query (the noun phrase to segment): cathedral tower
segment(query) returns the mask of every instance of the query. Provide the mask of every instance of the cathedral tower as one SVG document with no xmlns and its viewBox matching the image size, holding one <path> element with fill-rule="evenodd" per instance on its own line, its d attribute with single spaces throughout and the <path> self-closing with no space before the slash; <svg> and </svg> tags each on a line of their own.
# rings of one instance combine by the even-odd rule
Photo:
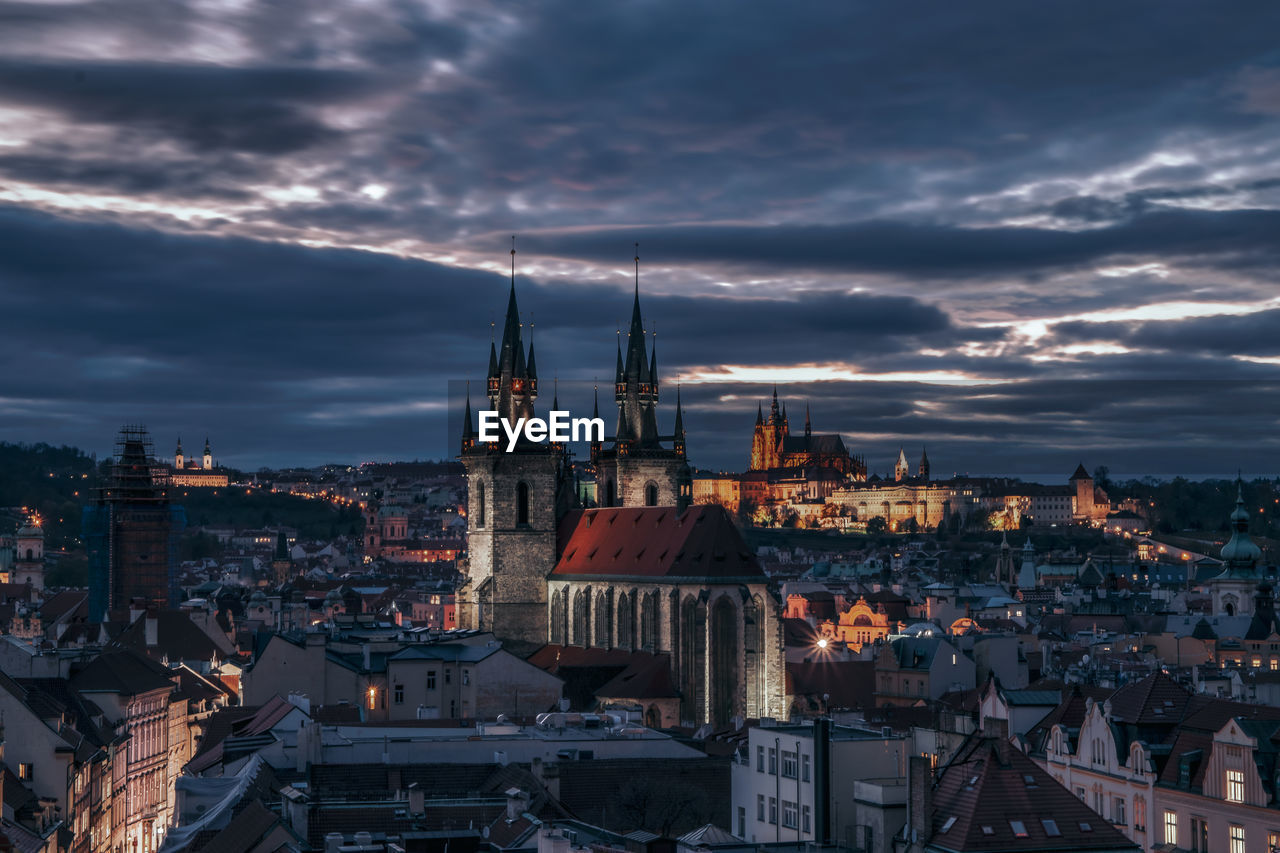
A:
<svg viewBox="0 0 1280 853">
<path fill-rule="evenodd" d="M 656 344 L 648 345 L 639 302 L 637 254 L 634 301 L 625 358 L 619 340 L 615 381 L 615 400 L 618 406 L 618 418 L 612 447 L 592 450 L 597 472 L 598 499 L 601 506 L 675 506 L 682 510 L 692 503 L 692 478 L 685 456 L 683 416 L 678 400 L 673 435 L 660 435 L 657 418 L 660 385 L 658 376 Z M 664 442 L 672 442 L 672 448 L 664 447 Z"/>
<path fill-rule="evenodd" d="M 904 450 L 900 448 L 900 453 L 897 461 L 895 465 L 894 479 L 900 482 L 906 480 L 910 477 L 910 468 Z"/>
<path fill-rule="evenodd" d="M 476 443 L 469 393 L 465 408 L 460 457 L 468 480 L 467 524 L 469 561 L 465 580 L 458 594 L 460 627 L 492 631 L 503 639 L 536 643 L 546 643 L 546 579 L 555 564 L 557 523 L 572 494 L 565 448 L 523 440 L 509 453 L 504 443 Z M 534 417 L 538 386 L 536 363 L 532 343 L 525 349 L 515 289 L 513 247 L 511 283 L 500 348 L 491 343 L 487 381 L 489 409 L 510 420 Z"/>
</svg>

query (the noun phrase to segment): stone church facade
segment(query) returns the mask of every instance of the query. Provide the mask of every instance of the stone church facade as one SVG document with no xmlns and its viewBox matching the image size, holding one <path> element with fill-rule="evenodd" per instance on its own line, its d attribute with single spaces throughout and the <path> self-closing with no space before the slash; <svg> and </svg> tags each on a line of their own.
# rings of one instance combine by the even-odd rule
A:
<svg viewBox="0 0 1280 853">
<path fill-rule="evenodd" d="M 511 453 L 499 445 L 476 442 L 471 400 L 467 399 L 460 454 L 468 479 L 468 565 L 458 596 L 459 627 L 492 631 L 513 646 L 531 650 L 547 643 L 660 654 L 668 657 L 672 681 L 681 692 L 681 719 L 695 723 L 726 723 L 734 717 L 781 716 L 785 678 L 780 600 L 726 511 L 716 506 L 692 507 L 692 483 L 686 458 L 683 419 L 678 394 L 672 433 L 661 434 L 658 427 L 659 382 L 655 349 L 648 347 L 640 310 L 638 283 L 625 357 L 619 345 L 615 386 L 618 417 L 615 435 L 591 446 L 601 508 L 577 507 L 568 450 L 553 444 L 521 443 Z M 500 346 L 491 344 L 486 390 L 488 408 L 507 418 L 532 417 L 538 388 L 534 346 L 524 346 L 515 289 L 513 252 L 512 282 Z"/>
</svg>

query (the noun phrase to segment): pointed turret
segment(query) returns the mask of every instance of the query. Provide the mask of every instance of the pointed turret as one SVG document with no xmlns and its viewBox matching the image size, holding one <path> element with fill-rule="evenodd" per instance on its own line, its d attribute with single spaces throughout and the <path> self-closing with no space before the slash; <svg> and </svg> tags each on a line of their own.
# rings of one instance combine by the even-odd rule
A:
<svg viewBox="0 0 1280 853">
<path fill-rule="evenodd" d="M 653 341 L 651 347 L 651 356 L 649 364 L 649 381 L 653 388 L 656 396 L 658 381 L 658 376 L 656 354 L 656 330 L 653 334 Z"/>
<path fill-rule="evenodd" d="M 534 351 L 534 345 L 532 341 L 529 346 L 526 375 L 529 380 L 536 383 L 537 379 L 536 363 Z"/>
<path fill-rule="evenodd" d="M 756 423 L 757 426 L 763 425 L 764 420 L 763 416 L 762 403 L 758 403 L 758 411 Z"/>
<path fill-rule="evenodd" d="M 905 450 L 900 447 L 900 453 L 897 461 L 895 465 L 895 471 L 894 476 L 895 480 L 900 481 L 908 479 L 910 475 L 909 464 L 905 456 Z"/>
<path fill-rule="evenodd" d="M 622 393 L 622 387 L 625 380 L 625 373 L 621 345 L 621 334 L 619 330 L 618 335 L 616 375 L 615 382 L 618 387 L 618 393 Z"/>
<path fill-rule="evenodd" d="M 918 476 L 922 479 L 928 480 L 930 473 L 930 465 L 926 448 L 922 445 L 922 454 L 918 469 Z"/>
<path fill-rule="evenodd" d="M 808 403 L 806 403 L 805 412 L 804 432 L 806 440 L 810 438 L 812 434 L 810 412 Z"/>
<path fill-rule="evenodd" d="M 602 443 L 596 439 L 596 433 L 592 430 L 592 440 L 590 444 L 590 458 L 593 463 L 597 462 L 602 448 Z M 592 418 L 595 419 L 600 419 L 598 392 L 598 386 L 593 386 L 593 398 L 594 396 Z"/>
<path fill-rule="evenodd" d="M 616 442 L 620 452 L 624 452 L 630 442 L 632 437 L 626 414 L 626 406 L 620 406 L 616 434 Z"/>
<path fill-rule="evenodd" d="M 495 343 L 491 338 L 491 343 L 489 359 L 489 363 L 487 377 L 492 380 L 497 380 L 499 375 L 497 355 Z"/>
<path fill-rule="evenodd" d="M 779 405 L 776 384 L 775 382 L 773 388 L 771 408 L 770 423 L 775 425 L 780 422 L 780 418 Z"/>
<path fill-rule="evenodd" d="M 461 449 L 464 453 L 471 449 L 475 443 L 475 435 L 472 422 L 472 411 L 469 394 L 469 383 L 468 381 L 465 401 L 464 414 L 464 421 L 462 429 Z"/>
<path fill-rule="evenodd" d="M 680 390 L 678 385 L 677 393 L 674 435 L 674 450 L 683 456 L 685 453 L 685 435 L 682 412 L 682 404 Z"/>
</svg>

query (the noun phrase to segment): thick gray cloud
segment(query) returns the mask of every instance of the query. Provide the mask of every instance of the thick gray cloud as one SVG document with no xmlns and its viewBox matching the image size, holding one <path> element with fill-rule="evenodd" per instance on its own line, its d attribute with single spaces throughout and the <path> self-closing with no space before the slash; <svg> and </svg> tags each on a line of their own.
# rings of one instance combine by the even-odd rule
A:
<svg viewBox="0 0 1280 853">
<path fill-rule="evenodd" d="M 822 428 L 841 428 L 868 456 L 891 455 L 898 442 L 928 441 L 957 470 L 1030 471 L 1037 454 L 1066 469 L 1079 446 L 1116 470 L 1165 471 L 1193 462 L 1209 473 L 1247 441 L 1272 468 L 1271 413 L 1227 405 L 1216 383 L 1263 384 L 1274 376 L 1276 234 L 1280 232 L 1280 62 L 1273 47 L 1280 11 L 1275 4 L 996 2 L 914 8 L 873 2 L 794 6 L 653 0 L 599 4 L 300 0 L 287 4 L 128 0 L 49 4 L 0 0 L 0 212 L 0 353 L 14 366 L 0 382 L 0 435 L 106 447 L 118 421 L 146 419 L 161 433 L 217 431 L 237 463 L 441 454 L 448 450 L 448 385 L 482 370 L 490 324 L 505 302 L 506 235 L 520 233 L 520 294 L 544 373 L 564 377 L 566 395 L 611 370 L 617 327 L 628 319 L 631 243 L 641 242 L 644 309 L 666 374 L 714 379 L 685 385 L 699 463 L 740 465 L 736 444 L 771 376 L 822 408 Z M 830 381 L 795 384 L 797 364 Z M 930 382 L 847 381 L 854 375 Z"/>
</svg>

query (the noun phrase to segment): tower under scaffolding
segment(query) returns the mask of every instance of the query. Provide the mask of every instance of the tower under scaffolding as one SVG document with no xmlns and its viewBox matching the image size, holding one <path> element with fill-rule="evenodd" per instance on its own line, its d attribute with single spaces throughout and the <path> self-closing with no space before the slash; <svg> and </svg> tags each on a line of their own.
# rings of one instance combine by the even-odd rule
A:
<svg viewBox="0 0 1280 853">
<path fill-rule="evenodd" d="M 169 607 L 177 605 L 178 541 L 186 523 L 184 508 L 169 501 L 167 468 L 155 460 L 153 444 L 144 425 L 125 425 L 118 433 L 110 474 L 106 483 L 100 488 L 93 504 L 84 508 L 83 525 L 89 561 L 90 621 L 104 621 L 113 612 L 150 606 Z"/>
</svg>

